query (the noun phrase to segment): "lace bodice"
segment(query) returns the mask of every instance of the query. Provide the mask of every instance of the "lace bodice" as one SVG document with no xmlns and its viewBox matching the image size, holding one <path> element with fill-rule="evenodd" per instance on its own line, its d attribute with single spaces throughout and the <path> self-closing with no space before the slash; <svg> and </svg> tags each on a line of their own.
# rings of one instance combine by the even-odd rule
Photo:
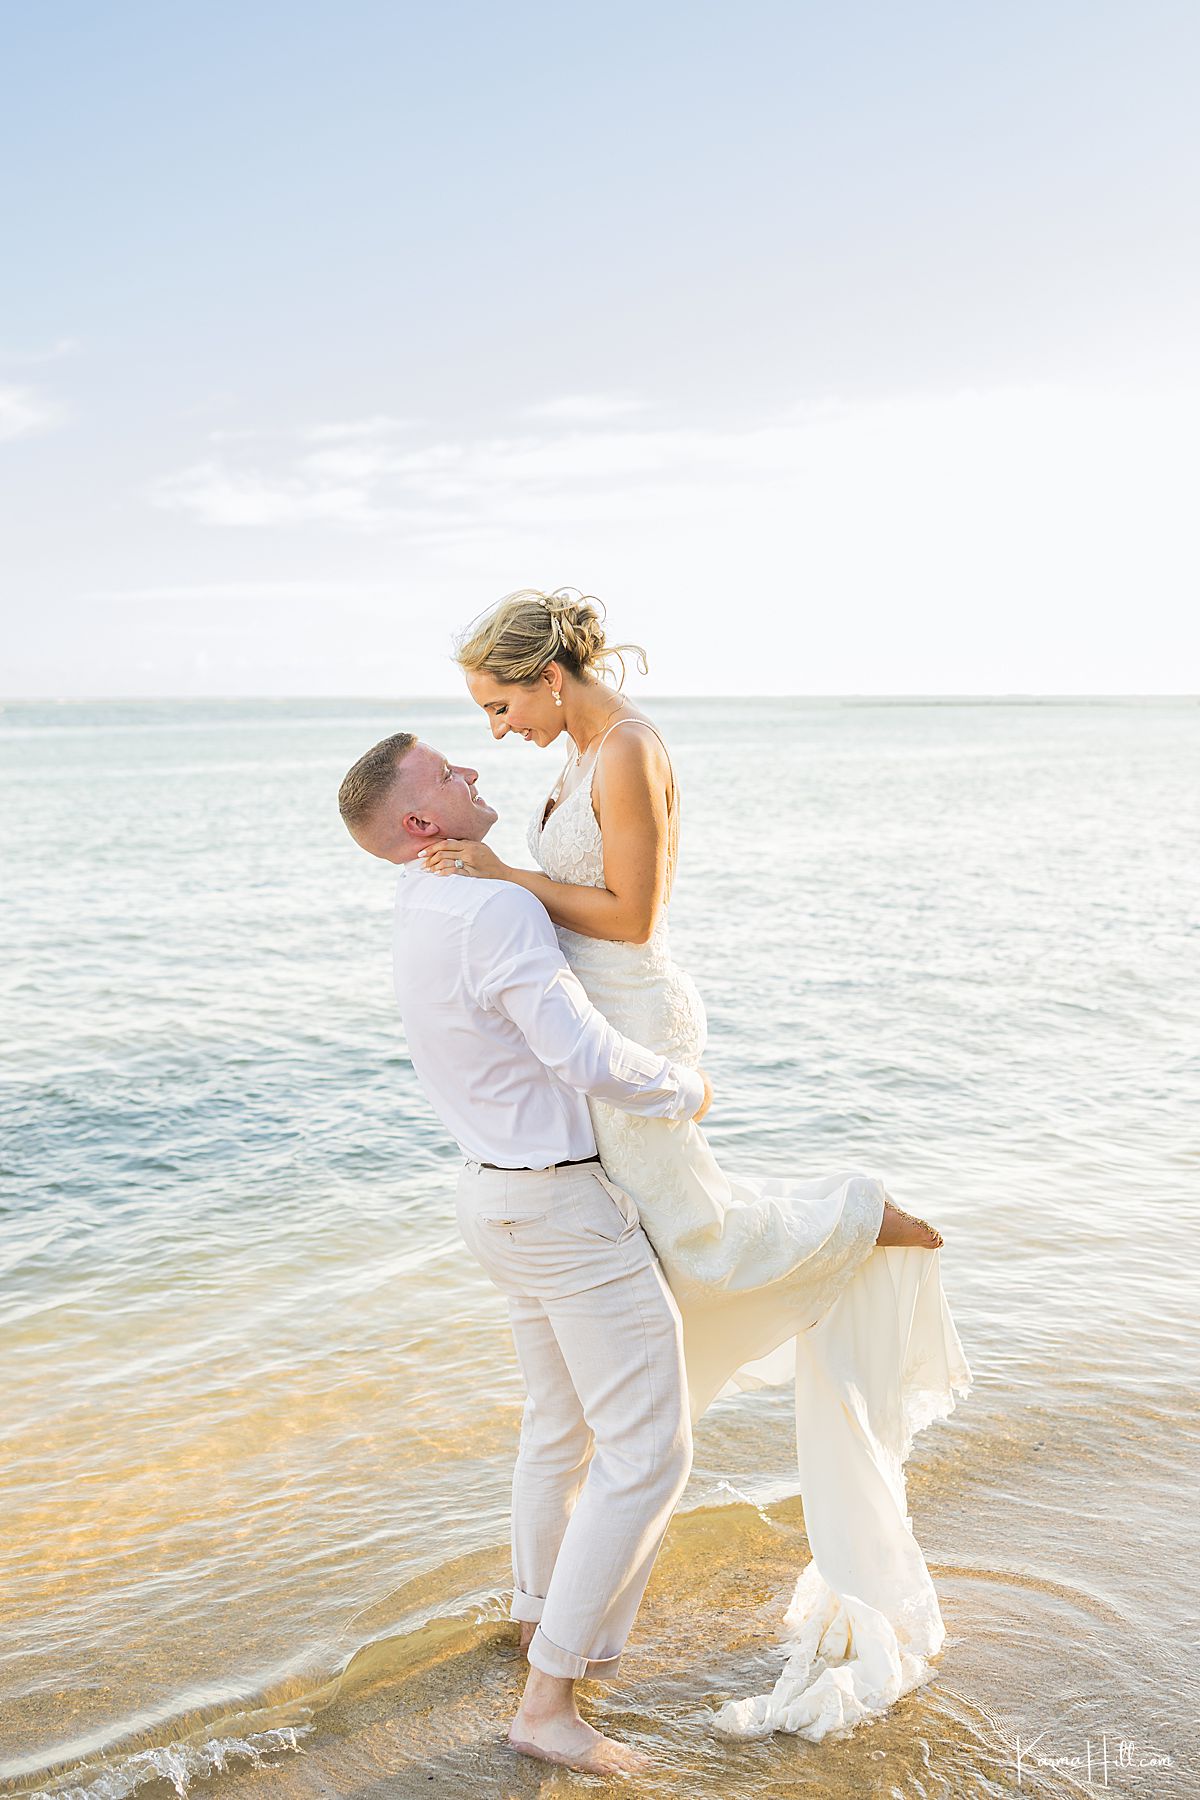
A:
<svg viewBox="0 0 1200 1800">
<path fill-rule="evenodd" d="M 549 794 L 530 818 L 528 843 L 531 853 L 552 879 L 579 885 L 604 886 L 602 835 L 591 804 L 596 763 L 593 759 L 591 773 L 558 802 L 542 826 Z M 554 863 L 553 869 L 548 866 L 547 856 Z"/>
</svg>

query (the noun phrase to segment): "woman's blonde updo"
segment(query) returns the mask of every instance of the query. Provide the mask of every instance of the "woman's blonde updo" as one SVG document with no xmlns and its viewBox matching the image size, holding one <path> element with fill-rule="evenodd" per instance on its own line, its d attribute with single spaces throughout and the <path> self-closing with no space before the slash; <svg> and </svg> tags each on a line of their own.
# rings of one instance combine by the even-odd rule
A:
<svg viewBox="0 0 1200 1800">
<path fill-rule="evenodd" d="M 641 673 L 648 673 L 645 651 L 636 644 L 607 645 L 603 628 L 604 608 L 596 598 L 567 588 L 545 593 L 535 589 L 522 589 L 507 595 L 470 625 L 455 643 L 455 661 L 467 672 L 485 671 L 503 683 L 532 686 L 552 660 L 583 680 L 598 677 L 622 687 L 626 672 L 623 651 L 636 652 Z M 614 657 L 621 667 L 620 681 L 616 680 L 610 663 Z"/>
</svg>

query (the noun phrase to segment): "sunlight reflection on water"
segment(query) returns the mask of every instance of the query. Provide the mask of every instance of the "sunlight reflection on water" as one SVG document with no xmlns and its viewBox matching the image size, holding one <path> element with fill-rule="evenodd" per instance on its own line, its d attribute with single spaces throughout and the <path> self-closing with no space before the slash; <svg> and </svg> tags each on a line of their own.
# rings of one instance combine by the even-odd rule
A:
<svg viewBox="0 0 1200 1800">
<path fill-rule="evenodd" d="M 456 1156 L 414 1086 L 389 988 L 391 872 L 353 849 L 335 813 L 337 780 L 364 747 L 402 725 L 478 765 L 501 854 L 525 863 L 524 819 L 557 774 L 559 756 L 491 742 L 465 703 L 10 705 L 0 712 L 5 908 L 12 953 L 4 964 L 2 1328 L 9 1525 L 3 1539 L 0 1774 L 84 1761 L 136 1725 L 145 1746 L 209 1737 L 217 1716 L 285 1730 L 332 1678 L 337 1700 L 316 1715 L 348 1767 L 424 1793 L 428 1767 L 482 1794 L 508 1778 L 485 1740 L 516 1680 L 504 1623 L 508 1488 L 521 1393 L 502 1302 L 459 1248 L 451 1199 Z M 1188 703 L 1004 706 L 669 701 L 649 708 L 668 733 L 684 795 L 684 840 L 671 937 L 706 999 L 716 1103 L 705 1127 L 723 1160 L 750 1169 L 863 1165 L 944 1232 L 943 1279 L 978 1384 L 967 1405 L 917 1443 L 909 1494 L 954 1642 L 937 1683 L 837 1750 L 793 1743 L 714 1749 L 702 1710 L 756 1642 L 769 1668 L 778 1601 L 805 1558 L 784 1390 L 719 1403 L 698 1428 L 694 1475 L 647 1600 L 629 1692 L 598 1701 L 660 1744 L 667 1792 L 860 1791 L 883 1744 L 896 1793 L 939 1771 L 953 1792 L 1007 1792 L 1000 1716 L 1168 1741 L 1177 1724 L 1150 1696 L 1184 1687 L 1179 1569 L 1195 1379 L 1197 1153 L 1184 1137 L 1198 1097 L 1200 708 Z M 1045 1718 L 1061 1633 L 1081 1646 L 1067 1704 Z M 404 1727 L 373 1736 L 403 1686 Z"/>
</svg>

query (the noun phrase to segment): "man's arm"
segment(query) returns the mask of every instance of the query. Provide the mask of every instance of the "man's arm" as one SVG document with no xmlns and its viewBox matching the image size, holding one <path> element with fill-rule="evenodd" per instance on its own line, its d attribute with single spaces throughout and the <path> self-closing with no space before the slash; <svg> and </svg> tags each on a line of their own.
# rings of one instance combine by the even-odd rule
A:
<svg viewBox="0 0 1200 1800">
<path fill-rule="evenodd" d="M 695 1070 L 676 1064 L 617 1032 L 593 1005 L 564 957 L 545 909 L 522 888 L 500 887 L 473 919 L 467 949 L 467 977 L 480 1006 L 499 1012 L 514 1024 L 539 1060 L 568 1085 L 586 1094 L 631 1113 L 687 1120 L 700 1111 L 707 1097 L 704 1077 Z"/>
</svg>

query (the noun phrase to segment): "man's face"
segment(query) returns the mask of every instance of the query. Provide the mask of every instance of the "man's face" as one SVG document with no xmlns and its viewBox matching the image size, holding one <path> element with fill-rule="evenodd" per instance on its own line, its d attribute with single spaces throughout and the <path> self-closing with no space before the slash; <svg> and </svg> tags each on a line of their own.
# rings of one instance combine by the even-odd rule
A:
<svg viewBox="0 0 1200 1800">
<path fill-rule="evenodd" d="M 499 815 L 476 794 L 477 771 L 467 765 L 455 765 L 431 747 L 419 741 L 401 759 L 393 786 L 372 817 L 352 832 L 357 842 L 372 854 L 398 864 L 413 860 L 421 848 L 440 837 L 481 841 Z"/>
</svg>

